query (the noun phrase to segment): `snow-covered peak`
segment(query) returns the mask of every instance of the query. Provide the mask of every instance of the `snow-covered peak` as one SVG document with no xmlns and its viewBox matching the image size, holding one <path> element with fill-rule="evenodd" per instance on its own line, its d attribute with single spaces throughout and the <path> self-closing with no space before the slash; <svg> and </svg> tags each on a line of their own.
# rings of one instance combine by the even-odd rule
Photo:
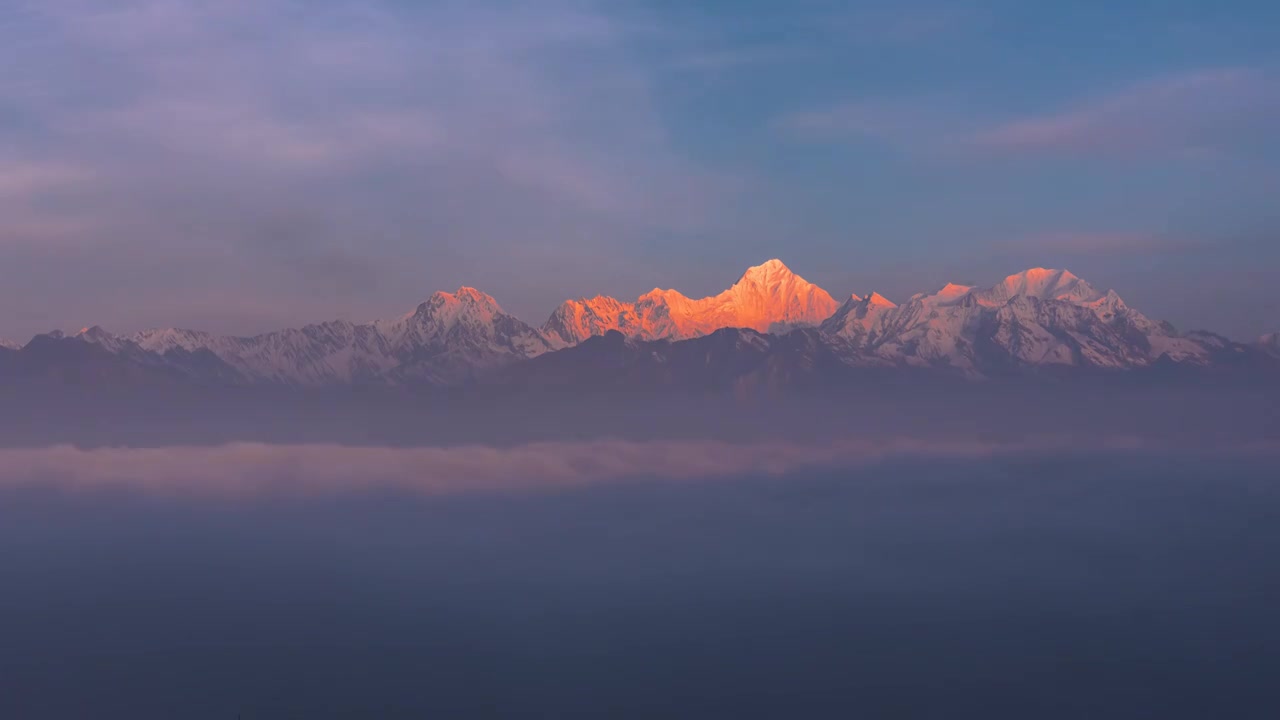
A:
<svg viewBox="0 0 1280 720">
<path fill-rule="evenodd" d="M 1067 270 L 1034 268 L 1009 276 L 1002 282 L 990 288 L 973 293 L 979 303 L 986 306 L 1001 306 L 1014 297 L 1032 297 L 1042 300 L 1057 300 L 1083 305 L 1097 302 L 1105 297 L 1106 293 L 1098 291 L 1086 282 Z"/>
<path fill-rule="evenodd" d="M 476 328 L 490 327 L 505 314 L 494 298 L 474 288 L 463 286 L 453 293 L 441 291 L 436 292 L 412 312 L 397 319 L 376 321 L 371 324 L 394 345 L 399 345 L 407 341 L 416 342 L 442 335 L 461 323 Z"/>
<path fill-rule="evenodd" d="M 825 334 L 838 337 L 847 342 L 857 345 L 862 345 L 883 334 L 886 320 L 891 317 L 891 311 L 899 307 L 878 293 L 873 292 L 864 298 L 854 294 L 827 320 L 821 324 L 820 329 Z"/>
<path fill-rule="evenodd" d="M 1006 277 L 1004 281 L 1005 286 L 1016 290 L 1016 294 L 1029 295 L 1042 295 L 1050 289 L 1079 282 L 1079 278 L 1068 270 L 1064 269 L 1049 269 L 1041 267 L 1036 267 Z"/>
<path fill-rule="evenodd" d="M 250 337 L 222 337 L 203 332 L 170 328 L 144 331 L 130 338 L 142 349 L 162 354 L 175 350 L 190 352 L 208 351 L 248 379 L 312 386 L 334 382 L 423 380 L 448 384 L 467 377 L 471 371 L 541 354 L 552 348 L 544 336 L 502 310 L 494 298 L 476 289 L 464 286 L 453 292 L 436 292 L 413 310 L 395 318 L 359 324 L 341 320 L 276 331 Z"/>
<path fill-rule="evenodd" d="M 673 289 L 662 289 L 656 287 L 639 297 L 637 302 L 642 303 L 682 303 L 690 301 L 689 298 L 678 291 Z"/>
<path fill-rule="evenodd" d="M 736 284 L 751 283 L 766 286 L 780 284 L 796 276 L 780 259 L 773 258 L 759 265 L 748 268 L 740 278 Z"/>
<path fill-rule="evenodd" d="M 876 307 L 893 308 L 898 306 L 877 292 L 873 292 L 866 298 L 865 302 L 872 307 Z M 855 299 L 858 296 L 854 295 Z"/>
<path fill-rule="evenodd" d="M 827 294 L 792 271 L 778 259 L 771 259 L 762 264 L 749 268 L 731 288 L 722 295 L 731 293 L 740 296 L 746 293 L 762 293 L 784 299 L 789 296 L 797 296 L 812 292 L 816 289 Z"/>
<path fill-rule="evenodd" d="M 734 286 L 714 298 L 703 299 L 699 309 L 706 314 L 706 321 L 700 331 L 705 334 L 724 327 L 741 327 L 763 332 L 783 330 L 798 326 L 810 326 L 819 324 L 829 318 L 840 306 L 827 292 L 796 274 L 780 261 L 774 259 L 749 269 Z"/>
<path fill-rule="evenodd" d="M 836 314 L 832 316 L 832 320 L 838 315 L 842 313 L 860 308 L 872 310 L 887 310 L 897 308 L 897 305 L 877 292 L 873 292 L 865 296 L 861 296 L 855 293 L 838 309 Z"/>
<path fill-rule="evenodd" d="M 467 308 L 469 312 L 479 312 L 491 314 L 502 313 L 502 309 L 494 298 L 472 287 L 463 286 L 453 293 L 441 291 L 434 293 L 429 300 L 421 305 L 419 309 L 458 306 Z"/>
<path fill-rule="evenodd" d="M 492 297 L 472 287 L 466 286 L 462 286 L 452 295 L 461 302 L 467 303 L 498 306 L 496 300 Z"/>
<path fill-rule="evenodd" d="M 145 350 L 162 354 L 171 350 L 179 349 L 189 351 L 193 351 L 200 348 L 207 348 L 219 339 L 207 332 L 177 328 L 159 328 L 141 331 L 133 335 L 130 339 Z"/>
<path fill-rule="evenodd" d="M 712 296 L 694 300 L 673 289 L 656 288 L 631 303 L 600 295 L 563 302 L 539 331 L 504 312 L 494 298 L 470 286 L 433 294 L 411 311 L 396 318 L 359 324 L 341 320 L 243 337 L 225 337 L 175 328 L 145 331 L 123 339 L 97 326 L 84 328 L 72 337 L 141 362 L 250 381 L 310 385 L 370 382 L 426 382 L 446 384 L 478 380 L 482 372 L 614 332 L 631 344 L 652 340 L 681 340 L 716 334 L 734 340 L 736 349 L 750 350 L 796 343 L 826 343 L 844 363 L 872 365 L 941 366 L 978 374 L 1021 366 L 1067 365 L 1118 369 L 1144 366 L 1159 361 L 1206 365 L 1226 346 L 1222 339 L 1198 333 L 1182 334 L 1168 324 L 1153 321 L 1127 306 L 1114 291 L 1101 292 L 1067 270 L 1031 268 L 984 288 L 950 283 L 933 293 L 916 295 L 900 307 L 878 293 L 848 295 L 842 304 L 774 258 L 746 270 L 730 288 Z M 1257 346 L 1280 357 L 1280 332 L 1261 337 Z M 802 326 L 819 326 L 820 332 L 794 334 L 784 341 L 760 333 L 782 333 Z M 56 331 L 38 339 L 52 340 L 67 337 Z M 0 342 L 0 347 L 17 348 L 19 344 Z"/>
<path fill-rule="evenodd" d="M 566 301 L 556 308 L 542 328 L 542 332 L 555 347 L 559 348 L 577 344 L 590 337 L 602 335 L 614 330 L 626 335 L 636 326 L 634 304 L 622 302 L 611 297 L 597 295 L 593 298 L 582 298 Z"/>
<path fill-rule="evenodd" d="M 376 321 L 371 325 L 385 336 L 392 347 L 435 341 L 461 325 L 474 335 L 489 337 L 495 332 L 494 328 L 506 318 L 515 319 L 505 314 L 494 298 L 474 288 L 464 286 L 452 293 L 441 291 L 434 293 L 429 299 L 418 306 L 414 312 L 395 320 Z"/>
<path fill-rule="evenodd" d="M 0 338 L 0 349 L 18 350 L 23 346 L 19 343 L 2 338 Z"/>
<path fill-rule="evenodd" d="M 97 325 L 82 328 L 74 337 L 88 343 L 95 344 L 113 353 L 121 351 L 129 341 L 127 339 L 116 336 Z"/>
<path fill-rule="evenodd" d="M 957 302 L 974 290 L 973 286 L 963 285 L 948 282 L 944 287 L 934 293 L 919 293 L 910 297 L 909 302 L 918 302 L 928 305 L 939 305 L 952 304 Z"/>
<path fill-rule="evenodd" d="M 628 337 L 646 340 L 695 338 L 726 328 L 747 328 L 763 333 L 784 331 L 794 327 L 818 325 L 833 314 L 839 305 L 826 291 L 797 275 L 778 259 L 773 259 L 748 269 L 732 287 L 714 296 L 693 300 L 676 290 L 656 288 L 642 295 L 632 304 L 605 297 L 569 301 L 558 307 L 541 331 L 559 345 L 570 345 L 614 329 Z"/>
<path fill-rule="evenodd" d="M 570 312 L 582 314 L 588 314 L 599 317 L 603 317 L 619 312 L 630 305 L 611 297 L 598 295 L 592 298 L 581 298 L 564 301 L 555 312 L 561 314 Z"/>
</svg>

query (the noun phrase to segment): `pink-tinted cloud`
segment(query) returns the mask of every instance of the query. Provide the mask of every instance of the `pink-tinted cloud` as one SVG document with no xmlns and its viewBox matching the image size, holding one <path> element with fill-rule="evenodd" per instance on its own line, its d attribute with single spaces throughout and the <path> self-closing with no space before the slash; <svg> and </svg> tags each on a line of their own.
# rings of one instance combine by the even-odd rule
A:
<svg viewBox="0 0 1280 720">
<path fill-rule="evenodd" d="M 212 447 L 125 448 L 80 449 L 68 446 L 24 449 L 0 449 L 0 487 L 42 487 L 70 493 L 121 490 L 215 498 L 246 498 L 275 495 L 329 495 L 389 488 L 431 495 L 478 492 L 555 490 L 585 485 L 641 479 L 677 481 L 752 475 L 778 475 L 815 468 L 847 468 L 893 458 L 979 458 L 1030 453 L 1073 453 L 1103 451 L 1169 449 L 1158 442 L 1135 437 L 1108 437 L 1086 441 L 1078 437 L 1052 436 L 1015 442 L 972 439 L 937 440 L 907 439 L 850 440 L 810 445 L 782 442 L 744 445 L 709 441 L 607 441 L 540 443 L 513 447 L 394 448 L 323 445 L 273 445 L 242 443 Z M 1214 451 L 1276 453 L 1275 443 L 1228 448 L 1214 444 Z"/>
<path fill-rule="evenodd" d="M 917 156 L 969 161 L 995 152 L 1005 154 L 1103 154 L 1109 158 L 1141 153 L 1162 153 L 1170 156 L 1215 153 L 1237 144 L 1271 136 L 1273 127 L 1280 122 L 1280 77 L 1249 67 L 1199 70 L 1137 83 L 1107 94 L 1088 96 L 1058 111 L 999 122 L 988 109 L 964 103 L 962 98 L 941 94 L 890 99 L 855 99 L 835 106 L 785 115 L 775 123 L 778 128 L 797 137 L 826 140 L 872 139 Z"/>
<path fill-rule="evenodd" d="M 39 194 L 56 192 L 80 185 L 93 179 L 93 173 L 88 169 L 71 163 L 22 161 L 0 157 L 0 201 L 18 199 L 27 200 Z"/>
<path fill-rule="evenodd" d="M 980 148 L 1012 152 L 1078 153 L 1083 152 L 1128 153 L 1151 151 L 1205 151 L 1233 143 L 1240 133 L 1261 133 L 1280 121 L 1280 86 L 1274 77 L 1260 71 L 1238 68 L 1199 70 L 1133 85 L 1108 95 L 1090 98 L 1058 112 L 1011 121 L 974 134 L 970 142 Z"/>
</svg>

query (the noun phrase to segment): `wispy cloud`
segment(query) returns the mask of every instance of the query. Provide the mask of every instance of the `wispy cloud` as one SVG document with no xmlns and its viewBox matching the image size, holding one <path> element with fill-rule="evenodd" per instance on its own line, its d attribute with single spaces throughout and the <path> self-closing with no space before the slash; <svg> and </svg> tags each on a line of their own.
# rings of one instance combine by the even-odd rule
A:
<svg viewBox="0 0 1280 720">
<path fill-rule="evenodd" d="M 2 162 L 0 166 L 0 198 L 28 198 L 43 193 L 54 192 L 87 182 L 92 179 L 92 173 L 85 169 L 72 164 L 28 162 Z"/>
<path fill-rule="evenodd" d="M 970 140 L 976 147 L 1000 151 L 1037 153 L 1137 153 L 1153 151 L 1171 152 L 1209 150 L 1232 145 L 1247 137 L 1271 132 L 1280 120 L 1280 82 L 1270 74 L 1251 69 L 1233 68 L 1201 70 L 1139 83 L 1104 96 L 1091 98 L 1057 112 L 1010 121 L 976 133 Z"/>
<path fill-rule="evenodd" d="M 1144 153 L 1207 153 L 1267 139 L 1280 121 L 1280 78 L 1271 73 L 1249 68 L 1204 69 L 1137 83 L 1108 94 L 1089 96 L 1059 111 L 1000 121 L 990 109 L 975 106 L 954 95 L 937 94 L 888 99 L 873 98 L 849 101 L 829 107 L 787 114 L 778 119 L 775 126 L 797 138 L 828 141 L 872 140 L 915 155 L 954 159 L 988 158 L 991 153 L 1036 155 L 1093 154 L 1109 158 Z"/>
<path fill-rule="evenodd" d="M 869 99 L 849 101 L 825 108 L 793 112 L 778 118 L 774 124 L 777 129 L 794 137 L 818 141 L 870 140 L 908 149 L 926 151 L 942 146 L 957 132 L 954 119 L 961 114 L 953 98 L 940 95 L 889 99 Z"/>
<path fill-rule="evenodd" d="M 458 271 L 531 242 L 542 244 L 538 262 L 550 269 L 583 252 L 570 238 L 591 237 L 601 250 L 624 251 L 648 231 L 698 228 L 710 220 L 732 183 L 686 159 L 672 144 L 654 101 L 649 68 L 631 54 L 625 25 L 590 4 L 559 0 L 532 6 L 369 2 L 142 0 L 100 3 L 83 0 L 27 0 L 0 8 L 0 67 L 25 69 L 0 76 L 0 306 L 22 307 L 12 281 L 20 258 L 47 246 L 107 261 L 75 295 L 58 294 L 47 302 L 90 304 L 114 313 L 101 321 L 125 329 L 152 306 L 187 263 L 156 268 L 164 288 L 143 276 L 132 298 L 100 302 L 108 283 L 144 257 L 154 266 L 166 257 L 224 255 L 188 282 L 192 286 L 235 288 L 318 321 L 344 310 L 364 314 L 399 310 L 435 289 L 456 285 Z M 313 234 L 295 241 L 289 253 L 305 271 L 258 281 L 263 218 L 306 218 Z M 330 274 L 336 258 L 364 256 L 383 281 L 357 283 L 357 298 L 335 298 L 311 277 Z M 185 321 L 184 297 L 165 297 L 174 322 Z M 453 268 L 435 261 L 452 256 Z"/>
<path fill-rule="evenodd" d="M 974 6 L 954 2 L 938 3 L 929 1 L 876 4 L 848 4 L 835 12 L 821 17 L 824 30 L 865 46 L 885 46 L 889 45 L 912 46 L 924 42 L 936 42 L 945 36 L 968 31 L 980 26 L 983 16 Z"/>
<path fill-rule="evenodd" d="M 1072 231 L 1030 234 L 1013 240 L 1001 241 L 993 244 L 992 248 L 1007 251 L 1024 251 L 1033 252 L 1040 256 L 1101 256 L 1134 255 L 1156 252 L 1166 253 L 1194 249 L 1202 245 L 1187 240 L 1158 233 L 1125 232 Z"/>
</svg>

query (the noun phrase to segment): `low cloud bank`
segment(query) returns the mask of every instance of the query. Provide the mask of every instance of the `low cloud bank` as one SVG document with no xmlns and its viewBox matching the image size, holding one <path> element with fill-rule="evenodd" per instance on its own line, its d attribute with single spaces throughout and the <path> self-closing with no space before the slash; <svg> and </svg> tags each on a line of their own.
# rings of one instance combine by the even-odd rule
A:
<svg viewBox="0 0 1280 720">
<path fill-rule="evenodd" d="M 402 448 L 238 443 L 212 447 L 119 448 L 80 449 L 70 446 L 0 450 L 0 488 L 50 487 L 69 492 L 117 489 L 200 496 L 243 497 L 284 494 L 331 494 L 372 489 L 392 489 L 434 494 L 482 491 L 552 489 L 636 478 L 685 480 L 743 475 L 779 475 L 807 469 L 851 467 L 893 458 L 970 459 L 1028 454 L 1170 450 L 1139 438 L 1114 438 L 1082 444 L 1077 438 L 1048 437 L 1015 443 L 975 440 L 846 440 L 829 444 L 759 443 L 747 445 L 708 441 L 606 441 L 538 443 L 508 448 L 473 446 L 445 448 Z M 1272 455 L 1280 453 L 1277 443 L 1252 443 L 1229 447 L 1215 446 L 1204 450 Z"/>
</svg>

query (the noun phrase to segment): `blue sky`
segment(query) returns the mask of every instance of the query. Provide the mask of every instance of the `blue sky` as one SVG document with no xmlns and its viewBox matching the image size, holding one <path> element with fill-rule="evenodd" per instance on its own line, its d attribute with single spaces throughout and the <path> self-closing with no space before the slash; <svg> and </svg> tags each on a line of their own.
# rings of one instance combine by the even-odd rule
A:
<svg viewBox="0 0 1280 720">
<path fill-rule="evenodd" d="M 272 0 L 8 0 L 0 15 L 0 336 L 22 339 L 42 330 L 99 324 L 120 332 L 167 324 L 243 333 L 341 317 L 359 320 L 402 313 L 435 290 L 472 284 L 494 295 L 511 312 L 539 324 L 563 298 L 601 293 L 629 298 L 660 284 L 695 296 L 721 290 L 747 266 L 775 256 L 836 295 L 877 290 L 895 300 L 948 282 L 988 283 L 1029 266 L 1067 267 L 1153 316 L 1246 338 L 1280 328 L 1280 131 L 1280 8 L 1265 2 L 726 2 L 479 2 L 380 2 Z"/>
</svg>

